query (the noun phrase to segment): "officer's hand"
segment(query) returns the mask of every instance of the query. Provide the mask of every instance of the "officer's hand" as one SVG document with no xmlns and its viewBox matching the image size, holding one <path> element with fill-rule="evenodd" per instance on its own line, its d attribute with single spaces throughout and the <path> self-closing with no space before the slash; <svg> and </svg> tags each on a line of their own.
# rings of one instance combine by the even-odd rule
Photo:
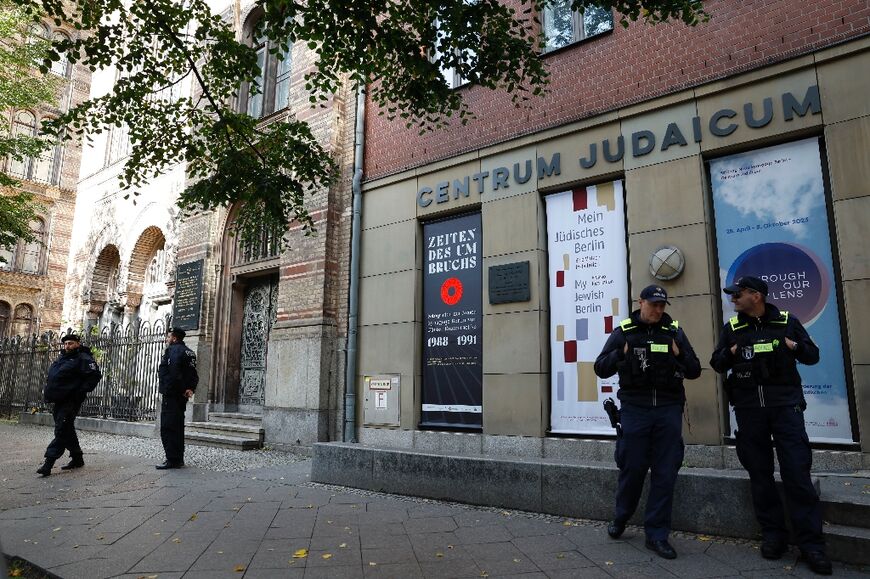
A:
<svg viewBox="0 0 870 579">
<path fill-rule="evenodd" d="M 187 389 L 184 393 L 185 397 L 188 399 L 192 398 L 194 394 L 193 390 Z"/>
<path fill-rule="evenodd" d="M 730 351 L 732 355 L 736 355 L 737 348 L 737 344 L 736 343 L 731 346 Z"/>
<path fill-rule="evenodd" d="M 788 348 L 793 351 L 795 350 L 797 346 L 796 342 L 786 337 L 785 339 L 785 343 Z"/>
<path fill-rule="evenodd" d="M 672 340 L 672 349 L 674 356 L 680 356 L 680 350 L 675 340 Z"/>
</svg>

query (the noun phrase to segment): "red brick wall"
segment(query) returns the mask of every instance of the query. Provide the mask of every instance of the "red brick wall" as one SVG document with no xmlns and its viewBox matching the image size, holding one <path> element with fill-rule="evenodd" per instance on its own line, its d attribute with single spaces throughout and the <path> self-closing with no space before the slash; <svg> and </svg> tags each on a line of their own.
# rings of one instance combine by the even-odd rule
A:
<svg viewBox="0 0 870 579">
<path fill-rule="evenodd" d="M 503 141 L 516 136 L 563 124 L 786 59 L 870 32 L 870 0 L 816 0 L 812 2 L 795 2 L 791 0 L 714 0 L 704 2 L 712 20 L 694 28 L 676 22 L 654 26 L 633 24 L 625 30 L 616 22 L 613 32 L 572 46 L 544 57 L 551 71 L 550 94 L 534 101 L 529 108 L 515 110 L 508 95 L 476 87 L 464 89 L 466 101 L 478 118 L 464 127 L 455 121 L 445 129 L 421 135 L 414 129 L 405 129 L 402 123 L 377 116 L 377 110 L 369 100 L 366 122 L 365 176 L 368 180 Z"/>
</svg>

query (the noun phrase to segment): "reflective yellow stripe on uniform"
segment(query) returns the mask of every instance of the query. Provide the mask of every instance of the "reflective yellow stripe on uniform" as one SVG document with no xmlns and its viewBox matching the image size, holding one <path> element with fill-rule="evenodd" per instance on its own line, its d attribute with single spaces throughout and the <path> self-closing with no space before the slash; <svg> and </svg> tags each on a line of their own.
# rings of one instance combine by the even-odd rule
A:
<svg viewBox="0 0 870 579">
<path fill-rule="evenodd" d="M 772 321 L 771 323 L 779 324 L 784 325 L 788 323 L 789 313 L 788 311 L 781 311 L 780 314 L 780 319 Z"/>
<path fill-rule="evenodd" d="M 739 320 L 738 316 L 734 316 L 730 318 L 729 323 L 733 332 L 743 328 L 747 327 L 748 323 L 739 324 Z"/>
<path fill-rule="evenodd" d="M 632 322 L 633 321 L 629 318 L 626 319 L 620 322 L 620 328 L 621 328 L 623 332 L 633 329 L 635 327 Z"/>
</svg>

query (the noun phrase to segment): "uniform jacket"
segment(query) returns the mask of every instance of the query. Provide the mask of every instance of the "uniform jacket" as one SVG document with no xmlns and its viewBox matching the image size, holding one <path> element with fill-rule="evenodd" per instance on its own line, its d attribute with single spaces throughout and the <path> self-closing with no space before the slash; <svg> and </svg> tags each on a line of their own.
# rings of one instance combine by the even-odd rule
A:
<svg viewBox="0 0 870 579">
<path fill-rule="evenodd" d="M 620 372 L 620 386 L 617 395 L 622 402 L 643 406 L 659 406 L 673 404 L 682 404 L 685 400 L 685 392 L 682 379 L 694 379 L 701 375 L 700 363 L 685 333 L 666 312 L 657 324 L 646 324 L 640 320 L 640 310 L 635 310 L 627 321 L 613 331 L 595 362 L 594 366 L 595 374 L 602 378 L 606 378 Z M 650 380 L 642 380 L 631 384 L 629 379 L 623 380 L 623 376 L 629 377 L 629 365 L 638 361 L 630 359 L 632 355 L 624 352 L 625 343 L 651 340 L 668 344 L 667 351 L 650 357 L 650 361 L 659 360 L 658 356 L 666 356 L 667 375 Z M 669 343 L 675 341 L 680 351 L 680 356 L 674 356 Z"/>
<path fill-rule="evenodd" d="M 718 373 L 729 373 L 724 382 L 731 404 L 736 407 L 758 407 L 803 405 L 804 401 L 801 378 L 796 366 L 798 362 L 814 366 L 819 360 L 819 350 L 799 320 L 787 312 L 782 312 L 775 306 L 768 303 L 762 316 L 756 319 L 741 312 L 724 324 L 710 363 Z M 796 348 L 793 352 L 785 344 L 785 336 L 796 343 Z M 731 345 L 738 345 L 735 355 L 731 353 Z"/>
<path fill-rule="evenodd" d="M 89 347 L 81 345 L 77 350 L 70 352 L 63 351 L 59 357 L 53 362 L 48 371 L 44 395 L 46 402 L 62 402 L 74 397 L 84 399 L 87 393 L 93 391 L 100 380 L 102 375 Z"/>
<path fill-rule="evenodd" d="M 159 392 L 163 394 L 182 395 L 187 389 L 195 391 L 198 383 L 198 376 L 196 368 L 196 354 L 182 342 L 176 342 L 167 347 L 162 357 L 158 368 L 159 380 Z"/>
</svg>

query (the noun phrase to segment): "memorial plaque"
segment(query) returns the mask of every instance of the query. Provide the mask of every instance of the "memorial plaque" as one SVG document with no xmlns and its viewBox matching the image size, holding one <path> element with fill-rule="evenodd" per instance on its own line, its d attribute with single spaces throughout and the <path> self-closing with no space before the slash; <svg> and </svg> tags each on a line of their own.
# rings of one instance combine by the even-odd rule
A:
<svg viewBox="0 0 870 579">
<path fill-rule="evenodd" d="M 202 299 L 203 269 L 203 260 L 177 265 L 173 311 L 172 326 L 186 330 L 193 330 L 199 328 Z"/>
<path fill-rule="evenodd" d="M 489 304 L 497 304 L 530 301 L 530 261 L 519 262 L 489 267 L 488 276 Z"/>
</svg>

